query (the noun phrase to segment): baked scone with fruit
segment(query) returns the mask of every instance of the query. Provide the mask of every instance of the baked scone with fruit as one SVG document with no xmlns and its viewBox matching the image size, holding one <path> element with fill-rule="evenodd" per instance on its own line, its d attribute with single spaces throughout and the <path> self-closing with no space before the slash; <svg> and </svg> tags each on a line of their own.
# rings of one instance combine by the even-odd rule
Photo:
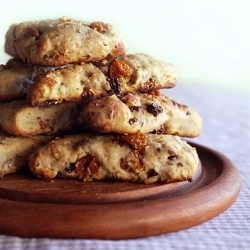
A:
<svg viewBox="0 0 250 250">
<path fill-rule="evenodd" d="M 116 135 L 105 135 L 84 134 L 80 135 L 66 136 L 62 138 L 57 138 L 49 142 L 30 155 L 29 160 L 29 168 L 37 177 L 51 180 L 57 177 L 64 178 L 77 178 L 86 181 L 104 181 L 108 180 L 125 181 L 147 183 L 182 181 L 191 180 L 199 165 L 199 161 L 196 149 L 188 144 L 177 136 L 152 134 Z"/>
<path fill-rule="evenodd" d="M 4 65 L 0 65 L 0 102 L 6 101 L 10 101 L 18 99 L 22 99 L 26 97 L 27 93 L 34 81 L 34 78 L 38 75 L 54 69 L 53 67 L 41 67 L 33 66 L 29 67 L 22 62 L 22 61 L 12 58 Z"/>
<path fill-rule="evenodd" d="M 14 24 L 10 27 L 6 34 L 5 50 L 10 56 L 21 58 L 27 65 L 50 66 L 60 66 L 74 63 L 96 61 L 109 57 L 115 57 L 124 54 L 126 51 L 126 46 L 122 38 L 113 27 L 111 24 L 100 22 L 95 22 L 89 23 L 65 17 L 57 19 L 52 19 L 37 21 L 30 21 Z"/>
<path fill-rule="evenodd" d="M 119 94 L 165 88 L 170 88 L 174 87 L 177 81 L 177 72 L 172 64 L 160 61 L 155 59 L 150 56 L 143 54 L 130 54 L 119 57 L 101 65 L 98 62 L 98 66 L 88 63 L 82 63 L 78 65 L 72 65 L 54 70 L 38 76 L 28 94 L 28 98 L 32 105 L 37 106 L 59 103 L 66 101 L 74 101 L 82 99 L 82 98 L 89 99 L 115 94 Z"/>
<path fill-rule="evenodd" d="M 177 135 L 185 137 L 196 137 L 201 133 L 202 127 L 202 119 L 196 111 L 188 106 L 177 102 L 158 91 L 151 92 L 121 95 L 113 95 L 93 100 L 82 108 L 82 124 L 91 131 L 106 133 L 147 133 L 151 132 L 158 133 Z"/>
<path fill-rule="evenodd" d="M 10 173 L 16 173 L 21 169 L 28 166 L 28 156 L 38 148 L 47 142 L 52 139 L 52 136 L 45 136 L 21 137 L 14 137 L 0 131 L 0 177 Z"/>
<path fill-rule="evenodd" d="M 2 130 L 7 132 L 10 134 L 20 136 L 29 136 L 43 134 L 53 134 L 65 131 L 70 131 L 76 127 L 79 120 L 79 116 L 77 111 L 79 103 L 73 102 L 62 103 L 57 105 L 52 105 L 48 107 L 34 107 L 29 105 L 26 100 L 18 100 L 8 103 L 0 104 L 0 126 Z"/>
</svg>

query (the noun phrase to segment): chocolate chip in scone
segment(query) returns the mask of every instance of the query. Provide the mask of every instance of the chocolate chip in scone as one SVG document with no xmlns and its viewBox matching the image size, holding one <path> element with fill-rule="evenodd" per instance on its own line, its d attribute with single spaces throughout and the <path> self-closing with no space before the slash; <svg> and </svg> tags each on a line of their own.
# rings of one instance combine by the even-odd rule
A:
<svg viewBox="0 0 250 250">
<path fill-rule="evenodd" d="M 160 129 L 152 131 L 151 133 L 154 134 L 163 134 L 165 130 L 166 129 L 164 125 L 162 125 L 161 124 Z"/>
<path fill-rule="evenodd" d="M 150 169 L 147 174 L 149 178 L 150 177 L 157 176 L 158 174 L 154 169 Z"/>
<path fill-rule="evenodd" d="M 63 174 L 59 171 L 56 176 L 58 178 L 63 178 Z"/>
<path fill-rule="evenodd" d="M 94 95 L 92 91 L 90 91 L 90 89 L 86 87 L 84 87 L 83 90 L 82 95 L 81 95 L 83 99 L 92 100 Z"/>
<path fill-rule="evenodd" d="M 66 172 L 71 173 L 75 170 L 75 164 L 73 163 L 69 163 L 69 167 L 66 167 L 65 170 Z"/>
<path fill-rule="evenodd" d="M 155 150 L 159 153 L 163 150 L 161 149 L 163 148 L 159 147 Z"/>
<path fill-rule="evenodd" d="M 178 159 L 178 154 L 177 154 L 172 150 L 169 149 L 168 152 L 170 155 L 168 157 L 169 160 L 173 160 L 174 158 Z"/>
<path fill-rule="evenodd" d="M 183 165 L 180 161 L 179 163 L 178 161 L 177 166 L 182 167 L 183 167 Z"/>
<path fill-rule="evenodd" d="M 139 120 L 136 118 L 132 118 L 130 119 L 129 120 L 129 124 L 131 125 Z"/>
<path fill-rule="evenodd" d="M 144 109 L 140 106 L 134 106 L 130 107 L 130 111 L 132 112 L 135 111 L 139 112 L 137 111 L 141 111 Z"/>
<path fill-rule="evenodd" d="M 159 105 L 156 103 L 150 103 L 152 104 L 147 104 L 146 107 L 147 112 L 152 114 L 153 116 L 157 117 L 158 114 L 163 112 L 163 108 Z"/>
<path fill-rule="evenodd" d="M 110 90 L 106 91 L 111 95 L 116 94 L 119 94 L 121 90 L 120 83 L 114 79 L 113 78 L 109 78 L 107 79 L 110 85 Z"/>
</svg>

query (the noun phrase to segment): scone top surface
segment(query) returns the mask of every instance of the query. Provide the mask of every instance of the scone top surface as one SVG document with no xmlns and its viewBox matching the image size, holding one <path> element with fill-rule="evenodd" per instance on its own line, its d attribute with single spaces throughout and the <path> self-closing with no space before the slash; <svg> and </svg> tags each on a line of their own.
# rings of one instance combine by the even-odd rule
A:
<svg viewBox="0 0 250 250">
<path fill-rule="evenodd" d="M 51 19 L 38 21 L 24 22 L 16 25 L 12 25 L 7 32 L 6 36 L 5 51 L 12 56 L 18 56 L 26 63 L 30 65 L 49 66 L 60 66 L 73 63 L 97 61 L 110 56 L 112 57 L 122 55 L 126 52 L 126 46 L 124 42 L 117 32 L 113 29 L 112 25 L 101 22 L 95 22 L 89 23 L 68 18 L 62 18 L 58 19 Z"/>
</svg>

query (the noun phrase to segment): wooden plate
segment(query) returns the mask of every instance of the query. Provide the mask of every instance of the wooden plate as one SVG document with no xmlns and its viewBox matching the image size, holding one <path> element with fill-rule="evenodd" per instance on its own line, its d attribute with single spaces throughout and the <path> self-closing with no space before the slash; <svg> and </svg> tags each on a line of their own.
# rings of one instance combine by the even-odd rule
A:
<svg viewBox="0 0 250 250">
<path fill-rule="evenodd" d="M 233 204 L 239 193 L 241 186 L 241 178 L 234 164 L 226 157 L 220 153 L 198 144 L 189 143 L 196 147 L 201 161 L 201 165 L 192 182 L 181 182 L 177 183 L 148 185 L 122 182 L 106 183 L 100 182 L 84 183 L 80 181 L 56 179 L 53 183 L 33 178 L 27 173 L 7 175 L 0 180 L 0 234 L 28 237 L 69 238 L 102 239 L 125 239 L 150 236 L 176 231 L 194 226 L 209 220 L 220 214 Z"/>
</svg>

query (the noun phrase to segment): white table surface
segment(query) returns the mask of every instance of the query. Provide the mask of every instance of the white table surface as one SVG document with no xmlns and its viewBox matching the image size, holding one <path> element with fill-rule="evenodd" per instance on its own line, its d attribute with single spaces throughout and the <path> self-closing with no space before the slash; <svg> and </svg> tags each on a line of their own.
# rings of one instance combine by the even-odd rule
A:
<svg viewBox="0 0 250 250">
<path fill-rule="evenodd" d="M 70 240 L 23 238 L 0 235 L 0 250 L 8 250 L 21 249 L 28 250 L 35 249 L 39 250 L 52 249 L 64 250 L 65 249 L 75 250 L 86 249 L 115 249 L 120 250 L 131 249 L 194 249 L 250 249 L 250 185 L 249 183 L 250 171 L 250 92 L 241 94 L 214 87 L 178 83 L 177 88 L 162 91 L 178 101 L 184 103 L 197 110 L 202 117 L 204 122 L 202 134 L 197 138 L 194 141 L 219 151 L 231 159 L 238 169 L 242 176 L 242 189 L 235 203 L 226 211 L 215 218 L 205 223 L 192 228 L 172 233 L 156 236 L 138 239 L 113 241 L 107 240 Z"/>
</svg>

